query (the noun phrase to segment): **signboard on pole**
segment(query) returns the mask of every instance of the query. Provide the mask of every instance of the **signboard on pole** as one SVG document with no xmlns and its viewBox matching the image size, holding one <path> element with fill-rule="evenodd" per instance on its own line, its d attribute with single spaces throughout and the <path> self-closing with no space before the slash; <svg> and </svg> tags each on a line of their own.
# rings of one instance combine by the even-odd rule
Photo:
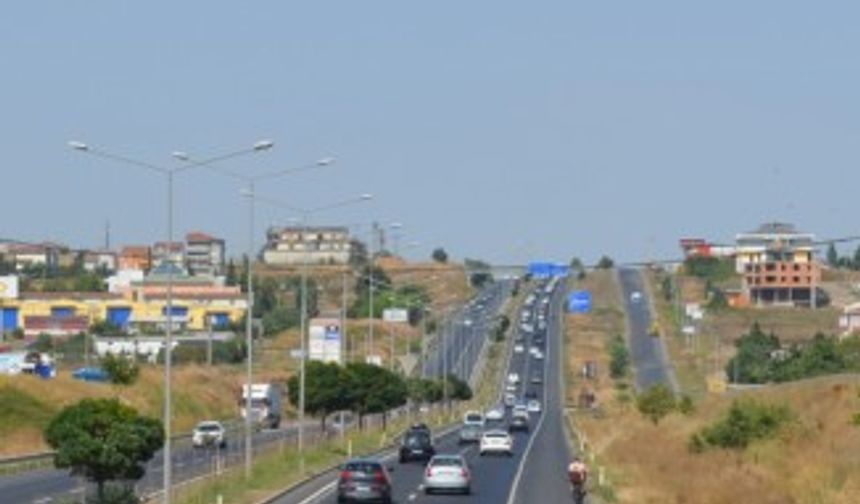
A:
<svg viewBox="0 0 860 504">
<path fill-rule="evenodd" d="M 591 312 L 592 308 L 592 296 L 590 291 L 573 291 L 568 298 L 568 310 L 570 313 L 581 314 L 586 314 Z"/>
<path fill-rule="evenodd" d="M 391 308 L 383 310 L 383 319 L 385 322 L 402 323 L 407 323 L 409 320 L 409 314 L 407 309 L 399 308 Z"/>
<path fill-rule="evenodd" d="M 309 333 L 308 356 L 310 360 L 326 362 L 332 362 L 340 364 L 342 361 L 342 342 L 340 322 L 338 319 L 311 319 L 309 325 Z"/>
<path fill-rule="evenodd" d="M 557 277 L 566 277 L 569 273 L 569 267 L 566 265 L 548 262 L 533 262 L 529 264 L 527 269 L 529 274 L 534 278 L 541 279 L 545 279 Z"/>
</svg>

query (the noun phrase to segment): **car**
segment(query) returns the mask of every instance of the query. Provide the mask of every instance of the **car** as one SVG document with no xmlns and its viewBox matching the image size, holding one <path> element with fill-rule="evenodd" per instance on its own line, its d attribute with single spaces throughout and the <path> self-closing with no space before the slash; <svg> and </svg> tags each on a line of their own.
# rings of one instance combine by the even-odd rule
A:
<svg viewBox="0 0 860 504">
<path fill-rule="evenodd" d="M 504 419 L 505 414 L 503 408 L 492 408 L 486 412 L 485 417 L 486 421 L 500 421 Z"/>
<path fill-rule="evenodd" d="M 538 351 L 533 354 L 532 357 L 537 360 L 543 360 L 545 356 L 539 349 Z"/>
<path fill-rule="evenodd" d="M 541 374 L 536 374 L 532 375 L 531 382 L 533 384 L 540 384 L 543 382 L 543 378 Z"/>
<path fill-rule="evenodd" d="M 465 412 L 463 423 L 465 425 L 476 425 L 480 427 L 483 427 L 485 423 L 485 419 L 483 414 L 479 411 L 472 410 Z"/>
<path fill-rule="evenodd" d="M 442 455 L 441 454 L 433 457 L 428 463 L 424 472 L 423 484 L 424 492 L 429 495 L 435 492 L 444 491 L 456 491 L 467 495 L 471 493 L 471 473 L 467 461 L 463 456 L 458 454 Z"/>
<path fill-rule="evenodd" d="M 541 405 L 539 401 L 535 400 L 530 400 L 527 405 L 527 409 L 529 413 L 540 413 L 541 411 Z"/>
<path fill-rule="evenodd" d="M 514 347 L 514 352 L 517 353 L 523 353 L 524 351 L 524 346 L 521 344 L 516 344 Z"/>
<path fill-rule="evenodd" d="M 459 429 L 458 440 L 459 444 L 475 443 L 479 442 L 481 437 L 483 433 L 483 429 L 476 425 L 464 425 Z"/>
<path fill-rule="evenodd" d="M 418 422 L 411 425 L 409 429 L 411 431 L 425 431 L 429 433 L 430 433 L 430 429 L 428 425 L 427 424 L 422 422 Z"/>
<path fill-rule="evenodd" d="M 392 482 L 389 472 L 392 468 L 387 468 L 382 462 L 376 459 L 353 459 L 340 466 L 340 472 L 337 485 L 337 503 L 370 501 L 375 502 L 380 501 L 387 504 L 392 503 Z"/>
<path fill-rule="evenodd" d="M 518 373 L 513 372 L 508 375 L 507 379 L 508 383 L 514 384 L 518 384 L 520 382 L 520 378 Z"/>
<path fill-rule="evenodd" d="M 517 385 L 509 383 L 505 388 L 506 392 L 511 393 L 513 393 L 517 391 L 518 387 Z"/>
<path fill-rule="evenodd" d="M 642 295 L 640 291 L 633 291 L 630 296 L 631 302 L 637 303 L 637 302 L 641 301 L 642 297 Z"/>
<path fill-rule="evenodd" d="M 513 456 L 513 439 L 508 432 L 501 430 L 491 430 L 483 433 L 480 441 L 479 450 L 480 457 L 489 454 L 505 454 L 509 456 Z"/>
<path fill-rule="evenodd" d="M 533 355 L 541 350 L 537 347 L 538 346 L 533 345 L 529 348 L 529 354 L 532 355 Z"/>
<path fill-rule="evenodd" d="M 524 395 L 526 399 L 534 399 L 538 397 L 538 394 L 536 390 L 532 388 L 531 388 L 526 391 Z"/>
<path fill-rule="evenodd" d="M 519 403 L 514 406 L 514 407 L 512 411 L 512 416 L 515 417 L 519 415 L 522 416 L 528 416 L 528 412 L 527 405 L 523 403 Z"/>
<path fill-rule="evenodd" d="M 503 400 L 504 404 L 507 408 L 512 408 L 515 403 L 516 399 L 514 394 L 510 393 L 506 393 Z"/>
<path fill-rule="evenodd" d="M 194 448 L 218 447 L 222 449 L 227 447 L 226 431 L 224 427 L 220 422 L 214 421 L 204 421 L 197 424 L 192 433 L 192 444 Z"/>
<path fill-rule="evenodd" d="M 427 431 L 419 430 L 409 430 L 403 437 L 399 451 L 399 461 L 401 464 L 416 460 L 429 460 L 435 453 L 431 434 Z"/>
<path fill-rule="evenodd" d="M 529 419 L 527 414 L 515 414 L 512 418 L 508 426 L 509 432 L 521 431 L 525 432 L 529 432 Z"/>
</svg>

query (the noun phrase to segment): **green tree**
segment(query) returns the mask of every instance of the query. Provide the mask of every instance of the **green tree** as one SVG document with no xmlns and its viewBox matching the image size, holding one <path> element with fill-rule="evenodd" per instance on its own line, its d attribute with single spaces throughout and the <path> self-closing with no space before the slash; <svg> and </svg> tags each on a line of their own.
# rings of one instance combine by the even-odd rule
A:
<svg viewBox="0 0 860 504">
<path fill-rule="evenodd" d="M 771 354 L 782 347 L 779 340 L 775 335 L 764 333 L 758 323 L 755 323 L 747 334 L 743 335 L 735 342 L 736 354 L 729 362 L 726 367 L 726 373 L 732 382 L 757 384 L 769 382 L 772 378 Z"/>
<path fill-rule="evenodd" d="M 84 399 L 76 404 L 66 407 L 55 416 L 44 431 L 45 441 L 55 450 L 54 463 L 58 469 L 71 469 L 73 475 L 81 476 L 96 484 L 99 502 L 104 499 L 106 484 L 111 481 L 139 480 L 145 473 L 144 466 L 164 444 L 164 429 L 158 420 L 139 415 L 136 410 L 113 399 Z"/>
<path fill-rule="evenodd" d="M 614 268 L 614 261 L 608 255 L 603 255 L 599 260 L 597 264 L 597 269 L 602 269 L 606 270 Z"/>
<path fill-rule="evenodd" d="M 852 269 L 856 270 L 860 270 L 860 246 L 858 246 L 855 250 L 853 257 L 852 265 Z"/>
<path fill-rule="evenodd" d="M 359 416 L 359 424 L 363 427 L 363 417 L 368 414 L 383 413 L 383 429 L 387 428 L 387 414 L 388 410 L 401 406 L 406 403 L 408 396 L 408 391 L 406 383 L 400 376 L 384 368 L 370 364 L 357 362 L 348 364 L 346 369 L 351 376 L 353 386 L 352 401 L 352 408 Z"/>
<path fill-rule="evenodd" d="M 442 387 L 439 381 L 435 380 L 419 378 L 410 378 L 407 382 L 409 400 L 415 403 L 435 403 L 441 400 L 443 394 Z"/>
<path fill-rule="evenodd" d="M 226 275 L 225 281 L 226 285 L 231 286 L 235 286 L 239 283 L 239 278 L 237 275 L 237 268 L 233 259 L 231 258 L 228 263 L 226 270 Z"/>
<path fill-rule="evenodd" d="M 318 361 L 308 361 L 305 367 L 305 411 L 314 416 L 320 416 L 322 432 L 326 431 L 326 417 L 334 412 L 349 409 L 353 403 L 353 376 L 346 372 L 344 368 L 334 363 L 325 363 Z M 299 407 L 300 384 L 298 375 L 293 375 L 288 381 L 289 399 L 294 406 Z"/>
<path fill-rule="evenodd" d="M 43 353 L 47 353 L 52 351 L 54 347 L 53 338 L 48 334 L 42 333 L 37 336 L 37 338 L 32 347 L 35 351 Z"/>
<path fill-rule="evenodd" d="M 449 400 L 454 400 L 465 401 L 470 400 L 473 396 L 473 392 L 467 382 L 453 374 L 449 374 L 447 378 L 449 383 L 448 390 Z"/>
<path fill-rule="evenodd" d="M 666 385 L 658 384 L 648 389 L 637 397 L 637 408 L 641 414 L 650 419 L 656 425 L 666 416 L 672 412 L 677 408 L 677 403 L 675 395 Z"/>
<path fill-rule="evenodd" d="M 839 256 L 834 243 L 831 242 L 828 247 L 826 254 L 826 258 L 828 263 L 831 267 L 839 267 Z"/>
<path fill-rule="evenodd" d="M 138 365 L 132 359 L 125 356 L 118 356 L 111 354 L 107 354 L 101 360 L 101 366 L 107 374 L 111 382 L 116 385 L 122 385 L 126 386 L 131 385 L 138 379 L 140 370 Z"/>
<path fill-rule="evenodd" d="M 620 379 L 626 376 L 630 365 L 630 355 L 624 338 L 617 334 L 611 341 L 609 350 L 610 356 L 610 374 L 613 379 Z"/>
<path fill-rule="evenodd" d="M 449 257 L 446 251 L 441 247 L 437 247 L 439 248 L 434 249 L 431 256 L 434 261 L 438 263 L 447 263 Z"/>
</svg>

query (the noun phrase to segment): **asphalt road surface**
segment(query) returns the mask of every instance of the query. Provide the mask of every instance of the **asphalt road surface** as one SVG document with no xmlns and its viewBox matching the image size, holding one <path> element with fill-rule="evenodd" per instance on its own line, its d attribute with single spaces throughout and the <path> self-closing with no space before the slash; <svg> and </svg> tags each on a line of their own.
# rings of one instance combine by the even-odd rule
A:
<svg viewBox="0 0 860 504">
<path fill-rule="evenodd" d="M 635 380 L 637 389 L 644 390 L 658 384 L 665 384 L 675 389 L 673 372 L 660 338 L 649 335 L 653 317 L 651 311 L 651 305 L 641 272 L 635 269 L 624 268 L 619 270 L 619 276 L 627 315 L 629 331 L 629 343 L 631 351 L 631 357 L 635 371 Z M 639 292 L 639 299 L 634 299 L 634 292 Z"/>
<path fill-rule="evenodd" d="M 549 308 L 545 348 L 545 359 L 539 360 L 532 357 L 529 352 L 511 353 L 505 378 L 510 372 L 519 373 L 523 383 L 516 392 L 521 396 L 529 388 L 536 391 L 543 405 L 543 414 L 531 414 L 529 433 L 514 433 L 514 456 L 479 456 L 477 445 L 459 445 L 456 431 L 437 437 L 435 444 L 437 453 L 461 453 L 467 458 L 472 474 L 472 491 L 470 495 L 443 494 L 426 495 L 422 485 L 424 466 L 421 462 L 398 464 L 394 452 L 382 459 L 393 468 L 394 501 L 401 504 L 412 503 L 440 503 L 459 502 L 481 504 L 527 503 L 531 504 L 572 502 L 565 472 L 570 457 L 562 422 L 560 389 L 561 361 L 559 356 L 561 329 L 560 318 L 562 293 L 560 288 L 554 292 Z M 336 504 L 336 473 L 330 472 L 300 487 L 276 501 L 275 504 Z M 501 422 L 489 423 L 488 427 L 507 428 L 507 418 Z M 525 347 L 529 348 L 534 341 L 533 336 L 523 334 Z M 531 378 L 536 375 L 542 376 L 543 384 L 531 384 Z M 541 308 L 538 301 L 531 312 L 536 313 Z M 500 383 L 500 398 L 505 384 Z"/>
</svg>

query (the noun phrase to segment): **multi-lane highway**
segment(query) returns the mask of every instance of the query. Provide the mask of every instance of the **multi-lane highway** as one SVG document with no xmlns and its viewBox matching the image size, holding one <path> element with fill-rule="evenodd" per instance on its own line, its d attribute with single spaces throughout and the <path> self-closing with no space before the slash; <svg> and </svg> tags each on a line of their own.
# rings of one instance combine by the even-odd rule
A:
<svg viewBox="0 0 860 504">
<path fill-rule="evenodd" d="M 674 375 L 661 338 L 652 336 L 650 332 L 653 319 L 650 298 L 641 272 L 637 269 L 623 268 L 618 271 L 627 315 L 631 357 L 635 371 L 635 380 L 637 389 L 644 390 L 656 384 L 665 384 L 676 390 Z"/>
<path fill-rule="evenodd" d="M 512 457 L 480 456 L 476 445 L 459 446 L 456 428 L 438 436 L 435 442 L 436 453 L 461 453 L 469 461 L 472 477 L 471 495 L 425 495 L 422 484 L 424 469 L 423 463 L 398 464 L 393 453 L 384 456 L 384 461 L 393 467 L 393 500 L 397 503 L 413 503 L 467 502 L 476 504 L 549 503 L 569 502 L 571 498 L 565 472 L 569 459 L 569 450 L 563 426 L 561 406 L 561 302 L 563 289 L 559 287 L 550 294 L 541 293 L 530 308 L 523 308 L 531 313 L 529 317 L 533 325 L 541 310 L 545 311 L 546 322 L 545 337 L 540 330 L 525 332 L 518 328 L 525 351 L 510 354 L 505 378 L 511 373 L 518 373 L 522 381 L 516 392 L 521 399 L 529 388 L 536 393 L 543 406 L 543 414 L 531 414 L 529 433 L 514 433 L 514 452 Z M 327 504 L 336 502 L 336 487 L 337 473 L 333 471 L 315 479 L 278 499 L 274 504 Z M 528 350 L 533 345 L 542 346 L 545 357 L 537 360 Z M 507 428 L 507 419 L 487 427 Z M 539 376 L 541 383 L 531 383 L 534 376 Z M 500 399 L 506 383 L 500 383 Z"/>
<path fill-rule="evenodd" d="M 510 282 L 498 282 L 478 293 L 470 303 L 451 318 L 450 330 L 445 332 L 446 342 L 428 350 L 428 362 L 437 363 L 438 374 L 428 367 L 428 376 L 441 376 L 443 369 L 462 377 L 470 376 L 494 317 L 498 312 L 510 290 Z M 85 489 L 83 481 L 69 475 L 68 471 L 45 469 L 9 476 L 0 477 L 0 502 L 44 504 L 83 494 Z M 228 448 L 223 452 L 191 448 L 189 439 L 175 440 L 172 466 L 174 481 L 181 482 L 210 473 L 218 468 L 217 460 L 225 460 L 234 464 L 244 457 L 243 433 L 240 426 L 230 432 Z M 297 425 L 288 425 L 279 430 L 264 430 L 254 434 L 255 451 L 270 449 L 274 443 L 293 443 L 297 432 Z M 148 463 L 146 475 L 138 484 L 138 493 L 147 494 L 160 490 L 163 476 L 163 455 L 159 453 Z M 319 423 L 314 420 L 306 424 L 306 434 L 311 435 L 319 432 Z M 447 362 L 442 356 L 443 350 L 447 352 Z"/>
</svg>

